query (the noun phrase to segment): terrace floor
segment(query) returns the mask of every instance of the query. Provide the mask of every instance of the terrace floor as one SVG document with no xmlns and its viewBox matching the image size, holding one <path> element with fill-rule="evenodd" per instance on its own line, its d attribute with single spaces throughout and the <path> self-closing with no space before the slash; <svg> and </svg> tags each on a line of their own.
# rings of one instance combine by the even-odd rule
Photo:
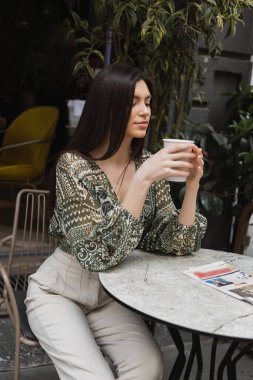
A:
<svg viewBox="0 0 253 380">
<path fill-rule="evenodd" d="M 26 346 L 22 348 L 21 355 L 21 365 L 20 380 L 60 380 L 50 360 L 44 351 L 40 348 L 30 348 Z M 13 380 L 14 343 L 14 332 L 9 318 L 5 316 L 0 316 L 0 380 Z M 166 326 L 160 324 L 156 325 L 155 337 L 161 348 L 164 356 L 165 370 L 163 380 L 168 379 L 170 372 L 177 357 L 177 350 L 174 343 L 171 338 Z M 0 201 L 0 239 L 10 233 L 11 229 L 12 221 L 14 210 L 13 205 L 8 201 Z M 237 380 L 253 380 L 253 354 L 243 356 L 237 366 Z M 212 344 L 212 339 L 207 337 L 201 337 L 204 367 L 203 368 L 202 380 L 207 380 L 209 376 L 210 357 Z M 229 342 L 220 340 L 218 345 L 217 354 L 217 361 L 220 362 L 229 346 Z M 188 358 L 191 348 L 191 335 L 183 331 L 182 335 L 185 346 L 185 353 Z M 196 363 L 194 363 L 193 371 L 189 380 L 195 379 L 196 371 Z M 226 373 L 223 380 L 227 379 Z"/>
</svg>

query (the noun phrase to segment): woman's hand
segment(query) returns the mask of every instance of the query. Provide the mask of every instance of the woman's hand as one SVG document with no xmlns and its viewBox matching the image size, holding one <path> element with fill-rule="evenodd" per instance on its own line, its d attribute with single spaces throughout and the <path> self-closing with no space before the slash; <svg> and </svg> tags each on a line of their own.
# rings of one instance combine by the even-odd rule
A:
<svg viewBox="0 0 253 380">
<path fill-rule="evenodd" d="M 198 184 L 200 180 L 203 175 L 203 169 L 204 163 L 203 158 L 202 149 L 194 145 L 194 146 L 193 150 L 196 155 L 195 158 L 191 159 L 192 167 L 189 172 L 189 175 L 187 176 L 186 183 L 187 185 Z"/>
<path fill-rule="evenodd" d="M 164 148 L 160 150 L 155 154 L 146 160 L 139 168 L 136 172 L 135 176 L 137 176 L 150 186 L 154 182 L 165 178 L 171 176 L 176 177 L 180 177 L 184 176 L 187 177 L 191 177 L 190 181 L 195 181 L 200 174 L 198 168 L 201 164 L 197 156 L 201 154 L 198 153 L 198 149 L 193 143 L 183 144 L 176 144 L 172 146 Z"/>
</svg>

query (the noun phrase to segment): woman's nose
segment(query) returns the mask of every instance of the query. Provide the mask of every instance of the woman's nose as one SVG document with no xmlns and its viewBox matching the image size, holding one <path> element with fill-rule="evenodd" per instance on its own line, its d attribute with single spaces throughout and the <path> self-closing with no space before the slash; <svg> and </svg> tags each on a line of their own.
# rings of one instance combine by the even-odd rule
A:
<svg viewBox="0 0 253 380">
<path fill-rule="evenodd" d="M 144 103 L 145 104 L 141 104 L 140 107 L 139 113 L 142 114 L 146 114 L 144 115 L 149 114 L 150 114 L 150 106 L 149 106 Z"/>
</svg>

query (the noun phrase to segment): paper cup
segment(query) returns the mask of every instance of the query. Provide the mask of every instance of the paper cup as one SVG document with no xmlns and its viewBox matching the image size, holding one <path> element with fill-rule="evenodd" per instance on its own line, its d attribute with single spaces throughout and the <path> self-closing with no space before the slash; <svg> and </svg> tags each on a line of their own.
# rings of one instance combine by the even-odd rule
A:
<svg viewBox="0 0 253 380">
<path fill-rule="evenodd" d="M 182 144 L 182 146 L 185 144 L 189 143 L 193 143 L 195 142 L 191 140 L 175 139 L 163 139 L 163 141 L 164 147 L 168 147 L 173 145 L 176 144 Z M 184 182 L 186 181 L 186 177 L 185 176 L 177 177 L 170 176 L 166 178 L 169 179 L 167 180 L 174 182 Z M 181 170 L 185 171 L 186 170 L 182 168 Z M 177 169 L 180 170 L 180 168 Z M 186 161 L 188 161 L 187 159 Z M 186 150 L 187 152 L 187 149 Z"/>
</svg>

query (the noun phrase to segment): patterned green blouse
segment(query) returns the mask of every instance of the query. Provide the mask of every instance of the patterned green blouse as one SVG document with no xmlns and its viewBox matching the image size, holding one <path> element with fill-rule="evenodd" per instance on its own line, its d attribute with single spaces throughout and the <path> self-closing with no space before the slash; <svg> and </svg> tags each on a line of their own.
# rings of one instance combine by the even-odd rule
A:
<svg viewBox="0 0 253 380">
<path fill-rule="evenodd" d="M 94 161 L 88 160 L 74 153 L 64 153 L 58 161 L 56 169 L 56 202 L 54 212 L 50 222 L 49 231 L 50 235 L 59 238 L 59 246 L 63 251 L 76 256 L 82 266 L 91 271 L 101 271 L 116 265 L 130 254 L 136 248 L 149 252 L 168 254 L 185 255 L 200 248 L 200 243 L 206 229 L 206 219 L 197 212 L 194 224 L 190 226 L 181 225 L 178 221 L 178 213 L 172 200 L 170 194 L 168 181 L 162 180 L 155 183 L 151 186 L 147 195 L 140 218 L 136 219 L 125 209 L 121 205 L 106 175 Z M 140 166 L 143 161 L 151 155 L 144 152 L 142 159 L 135 160 L 136 168 Z"/>
</svg>

